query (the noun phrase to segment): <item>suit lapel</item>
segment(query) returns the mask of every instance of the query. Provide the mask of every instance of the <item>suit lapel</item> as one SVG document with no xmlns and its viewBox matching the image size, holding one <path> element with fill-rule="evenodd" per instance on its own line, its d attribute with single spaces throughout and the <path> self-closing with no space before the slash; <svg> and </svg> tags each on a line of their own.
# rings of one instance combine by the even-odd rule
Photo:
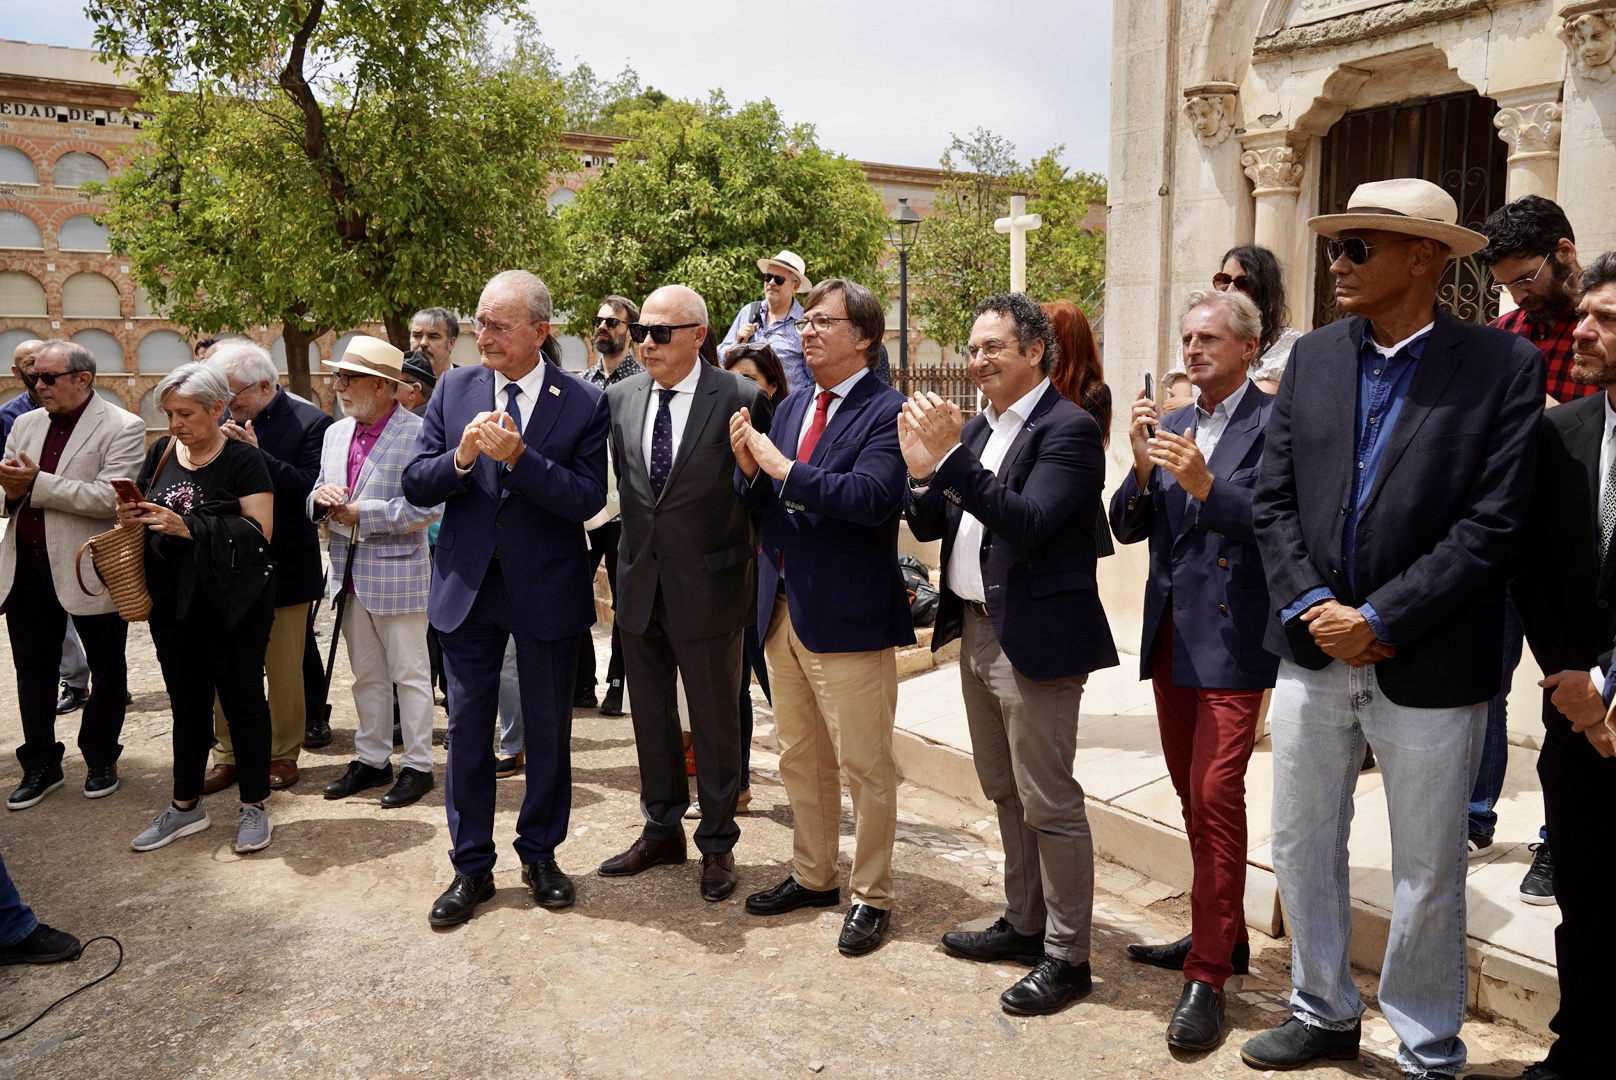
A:
<svg viewBox="0 0 1616 1080">
<path fill-rule="evenodd" d="M 1207 463 L 1214 476 L 1225 476 L 1243 462 L 1257 436 L 1263 399 L 1259 390 L 1248 380 L 1246 390 Z"/>
<path fill-rule="evenodd" d="M 1044 415 L 1052 408 L 1059 393 L 1051 383 L 1045 387 L 1045 391 L 1033 405 L 1029 416 L 1016 432 L 998 471 L 999 476 L 1006 476 L 1006 470 L 1018 460 L 1029 447 L 1033 430 L 1041 421 Z"/>
<path fill-rule="evenodd" d="M 872 392 L 871 385 L 879 385 L 872 372 L 859 379 L 836 409 L 815 447 L 809 464 L 819 464 L 827 450 L 852 424 L 856 416 L 866 405 Z M 816 400 L 818 391 L 817 386 L 813 388 L 808 400 Z"/>
<path fill-rule="evenodd" d="M 1455 336 L 1448 322 L 1452 317 L 1438 314 L 1435 326 L 1420 359 L 1370 490 L 1359 512 L 1360 521 L 1367 516 L 1387 482 L 1389 476 L 1459 369 L 1460 361 L 1453 348 Z M 1356 431 L 1356 404 L 1354 395 L 1354 413 L 1350 430 Z"/>
<path fill-rule="evenodd" d="M 680 441 L 664 487 L 664 493 L 673 485 L 693 451 L 693 447 L 700 444 L 702 432 L 715 411 L 720 384 L 721 371 L 700 360 L 701 370 Z"/>
<path fill-rule="evenodd" d="M 647 374 L 634 376 L 640 382 L 632 397 L 632 406 L 624 428 L 625 437 L 622 449 L 624 460 L 618 462 L 619 483 L 630 478 L 644 485 L 645 489 L 649 494 L 649 477 L 643 448 L 644 430 L 654 382 Z"/>
<path fill-rule="evenodd" d="M 377 461 L 384 460 L 398 436 L 401 424 L 398 414 L 404 410 L 398 405 L 367 455 L 350 496 L 352 498 L 363 489 L 377 467 Z M 352 436 L 357 436 L 357 422 Z"/>
<path fill-rule="evenodd" d="M 1579 408 L 1580 402 L 1560 407 L 1578 409 L 1579 415 L 1577 423 L 1566 432 L 1565 441 L 1566 451 L 1572 459 L 1585 467 L 1587 504 L 1590 514 L 1590 522 L 1596 554 L 1603 539 L 1600 533 L 1600 461 L 1604 431 L 1605 394 L 1594 395 L 1601 403 L 1598 409 Z"/>
<path fill-rule="evenodd" d="M 88 441 L 97 428 L 105 421 L 105 406 L 92 391 L 92 399 L 74 427 L 55 468 L 58 473 L 62 472 L 76 454 Z"/>
<path fill-rule="evenodd" d="M 559 417 L 568 396 L 572 391 L 565 373 L 552 365 L 547 367 L 538 394 L 538 400 L 533 409 L 534 415 L 528 419 L 523 432 L 523 444 L 536 447 L 542 444 Z"/>
<path fill-rule="evenodd" d="M 476 375 L 476 381 L 470 388 L 471 408 L 461 425 L 462 429 L 478 412 L 498 410 L 499 406 L 494 401 L 494 377 L 491 369 L 481 368 Z M 485 453 L 478 453 L 473 465 L 473 475 L 479 485 L 490 497 L 498 501 L 502 496 L 498 483 L 497 463 Z M 451 450 L 459 442 L 457 434 L 450 444 Z"/>
</svg>

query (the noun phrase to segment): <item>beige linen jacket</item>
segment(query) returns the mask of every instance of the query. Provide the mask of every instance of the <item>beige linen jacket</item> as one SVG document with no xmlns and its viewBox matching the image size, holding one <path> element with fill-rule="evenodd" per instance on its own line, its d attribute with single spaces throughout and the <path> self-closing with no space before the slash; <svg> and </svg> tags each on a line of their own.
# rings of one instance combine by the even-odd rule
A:
<svg viewBox="0 0 1616 1080">
<path fill-rule="evenodd" d="M 115 496 L 109 480 L 120 477 L 135 479 L 142 464 L 145 448 L 145 425 L 139 417 L 93 393 L 53 473 L 40 472 L 24 502 L 8 510 L 0 499 L 0 516 L 11 518 L 29 504 L 44 511 L 46 546 L 58 601 L 71 616 L 115 612 L 115 604 L 104 590 L 90 597 L 79 588 L 73 563 L 82 544 L 92 536 L 113 527 L 116 521 Z M 39 462 L 51 414 L 37 407 L 15 420 L 3 452 L 8 461 L 22 453 Z M 9 521 L 0 548 L 0 598 L 9 597 L 15 573 L 17 553 L 14 523 Z M 86 552 L 85 579 L 90 588 L 101 589 Z"/>
</svg>

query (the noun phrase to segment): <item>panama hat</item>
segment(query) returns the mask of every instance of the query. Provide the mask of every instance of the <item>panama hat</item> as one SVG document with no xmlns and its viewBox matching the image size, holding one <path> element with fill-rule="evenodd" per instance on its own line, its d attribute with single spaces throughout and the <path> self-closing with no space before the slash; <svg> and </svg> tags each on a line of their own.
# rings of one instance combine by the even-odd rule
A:
<svg viewBox="0 0 1616 1080">
<path fill-rule="evenodd" d="M 791 270 L 798 278 L 797 292 L 808 292 L 814 287 L 807 275 L 804 260 L 794 252 L 782 249 L 775 258 L 761 258 L 756 262 L 760 272 L 767 273 L 771 265 L 781 265 Z"/>
<path fill-rule="evenodd" d="M 1365 229 L 1380 230 L 1434 239 L 1446 245 L 1454 256 L 1463 257 L 1479 251 L 1490 242 L 1485 235 L 1457 224 L 1457 206 L 1452 196 L 1435 184 L 1423 179 L 1400 178 L 1361 184 L 1354 190 L 1343 213 L 1311 217 L 1307 222 L 1308 228 L 1321 235 L 1334 238 L 1346 231 Z"/>
<path fill-rule="evenodd" d="M 357 335 L 349 341 L 340 359 L 325 362 L 325 366 L 335 371 L 385 378 L 395 383 L 401 382 L 403 375 L 403 353 L 387 341 L 366 335 Z"/>
</svg>

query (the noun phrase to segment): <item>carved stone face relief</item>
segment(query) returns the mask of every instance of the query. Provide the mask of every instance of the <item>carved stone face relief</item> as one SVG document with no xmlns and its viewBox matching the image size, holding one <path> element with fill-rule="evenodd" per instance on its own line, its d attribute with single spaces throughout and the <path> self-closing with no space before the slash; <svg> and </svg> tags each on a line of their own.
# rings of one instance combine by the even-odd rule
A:
<svg viewBox="0 0 1616 1080">
<path fill-rule="evenodd" d="M 1616 11 L 1583 14 L 1566 20 L 1560 33 L 1567 45 L 1572 64 L 1579 75 L 1601 82 L 1607 81 L 1616 71 L 1616 25 Z"/>
<path fill-rule="evenodd" d="M 1184 110 L 1196 135 L 1208 149 L 1214 148 L 1225 141 L 1233 129 L 1236 88 L 1230 84 L 1209 84 L 1190 88 L 1185 91 Z"/>
</svg>

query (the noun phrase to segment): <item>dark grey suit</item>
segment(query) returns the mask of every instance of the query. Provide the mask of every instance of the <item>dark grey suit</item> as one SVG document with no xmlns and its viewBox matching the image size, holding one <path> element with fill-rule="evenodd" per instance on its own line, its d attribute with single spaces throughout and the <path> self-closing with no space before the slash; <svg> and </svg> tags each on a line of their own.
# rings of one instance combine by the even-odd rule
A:
<svg viewBox="0 0 1616 1080">
<path fill-rule="evenodd" d="M 661 497 L 654 496 L 642 445 L 656 383 L 645 373 L 612 386 L 606 393 L 612 416 L 610 444 L 619 479 L 622 530 L 618 558 L 616 616 L 621 632 L 641 780 L 641 804 L 649 840 L 680 840 L 689 792 L 678 713 L 676 675 L 682 675 L 689 707 L 702 820 L 695 833 L 696 846 L 704 855 L 730 851 L 740 835 L 733 817 L 741 782 L 738 707 L 743 628 L 752 620 L 757 545 L 750 518 L 738 499 L 733 481 L 736 466 L 728 435 L 730 416 L 745 406 L 760 430 L 768 424 L 768 398 L 752 382 L 699 361 L 701 374 Z"/>
</svg>

